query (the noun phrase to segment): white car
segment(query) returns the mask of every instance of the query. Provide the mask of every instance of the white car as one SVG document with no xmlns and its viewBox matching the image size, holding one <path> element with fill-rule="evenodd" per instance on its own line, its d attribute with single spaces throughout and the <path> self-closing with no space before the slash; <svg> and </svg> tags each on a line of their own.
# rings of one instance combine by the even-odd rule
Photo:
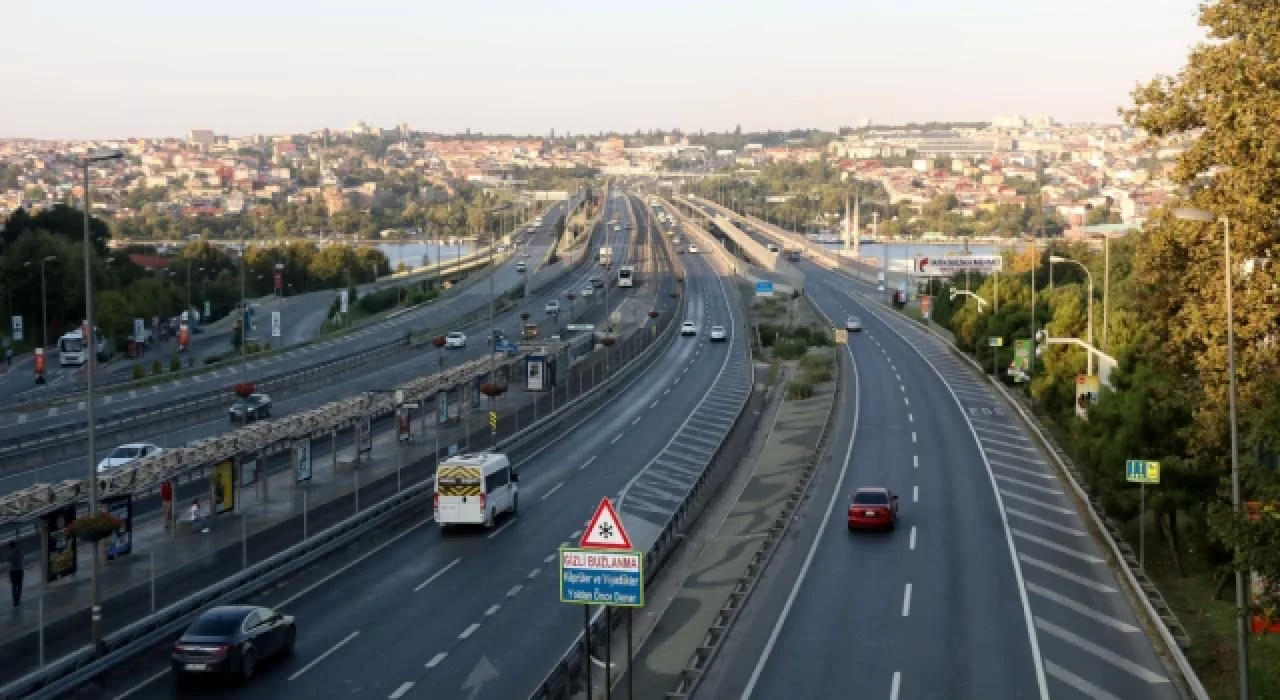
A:
<svg viewBox="0 0 1280 700">
<path fill-rule="evenodd" d="M 709 340 L 712 342 L 725 342 L 727 339 L 727 332 L 723 326 L 711 326 L 709 333 Z"/>
<path fill-rule="evenodd" d="M 697 254 L 699 251 L 696 245 L 690 244 L 688 247 L 688 253 L 695 254 Z"/>
<path fill-rule="evenodd" d="M 857 317 L 848 317 L 846 324 L 846 330 L 850 332 L 858 332 L 862 330 L 862 325 L 860 321 Z"/>
<path fill-rule="evenodd" d="M 148 443 L 129 443 L 117 447 L 98 463 L 97 470 L 100 474 L 125 465 L 137 459 L 160 453 L 164 450 L 156 445 Z"/>
<path fill-rule="evenodd" d="M 545 310 L 547 314 L 558 314 L 560 310 L 560 306 L 557 300 L 551 300 L 546 303 Z"/>
<path fill-rule="evenodd" d="M 583 288 L 580 292 L 580 297 L 588 297 L 594 295 L 594 287 L 588 286 Z"/>
<path fill-rule="evenodd" d="M 516 265 L 516 271 L 521 273 L 526 271 L 526 263 L 523 261 L 518 261 Z"/>
<path fill-rule="evenodd" d="M 463 333 L 455 331 L 446 335 L 445 347 L 450 348 L 465 348 L 467 343 L 467 337 Z"/>
<path fill-rule="evenodd" d="M 698 331 L 697 326 L 693 321 L 685 321 L 681 327 L 681 336 L 696 336 Z"/>
</svg>

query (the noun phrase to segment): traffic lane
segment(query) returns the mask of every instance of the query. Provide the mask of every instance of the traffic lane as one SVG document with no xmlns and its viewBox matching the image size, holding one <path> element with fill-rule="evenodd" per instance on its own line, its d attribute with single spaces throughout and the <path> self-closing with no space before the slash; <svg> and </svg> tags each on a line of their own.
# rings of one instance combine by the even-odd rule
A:
<svg viewBox="0 0 1280 700">
<path fill-rule="evenodd" d="M 556 549 L 580 534 L 592 507 L 601 496 L 612 495 L 634 474 L 647 450 L 655 450 L 650 434 L 670 432 L 703 394 L 690 384 L 657 407 L 648 401 L 655 389 L 671 383 L 685 356 L 698 354 L 695 347 L 674 345 L 655 368 L 606 405 L 599 415 L 559 437 L 554 446 L 523 464 L 519 519 L 502 521 L 497 532 L 472 531 L 438 537 L 445 542 L 464 547 L 449 553 L 458 564 L 446 574 L 425 584 L 419 594 L 395 607 L 390 615 L 343 605 L 343 616 L 363 621 L 361 639 L 345 647 L 335 663 L 316 667 L 288 687 L 291 692 L 307 696 L 339 685 L 376 693 L 389 692 L 424 673 L 424 665 L 454 654 L 485 625 L 503 626 L 494 615 L 504 608 L 523 619 L 521 591 L 534 579 L 550 576 Z M 644 421 L 622 441 L 608 437 L 622 425 L 635 426 L 635 413 Z M 401 566 L 395 557 L 378 556 L 369 566 Z M 398 658 L 387 650 L 392 641 L 410 652 Z M 564 507 L 564 503 L 586 503 L 578 508 Z M 332 613 L 328 608 L 318 607 L 315 614 Z M 634 468 L 618 468 L 630 460 Z M 433 674 L 430 684 L 440 687 Z"/>
<path fill-rule="evenodd" d="M 911 644 L 896 655 L 902 690 L 949 697 L 1038 697 L 1039 676 L 1017 568 L 1013 562 L 1008 534 L 981 451 L 951 394 L 920 355 L 886 327 L 884 322 L 840 289 L 818 280 L 818 296 L 862 320 L 865 329 L 858 339 L 871 364 L 904 391 L 889 400 L 897 409 L 909 413 L 913 453 L 912 472 L 916 482 L 902 504 L 916 530 L 916 551 L 905 557 L 903 574 L 912 578 L 912 616 L 917 635 L 929 635 L 941 645 Z"/>
</svg>

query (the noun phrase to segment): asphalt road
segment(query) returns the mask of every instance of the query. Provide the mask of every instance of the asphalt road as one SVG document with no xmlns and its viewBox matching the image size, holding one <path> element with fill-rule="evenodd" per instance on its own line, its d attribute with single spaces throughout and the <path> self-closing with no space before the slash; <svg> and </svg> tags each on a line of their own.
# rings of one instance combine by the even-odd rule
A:
<svg viewBox="0 0 1280 700">
<path fill-rule="evenodd" d="M 677 337 L 658 357 L 649 371 L 623 387 L 595 413 L 547 441 L 522 463 L 518 516 L 500 521 L 496 530 L 442 534 L 434 525 L 416 526 L 352 568 L 340 570 L 285 606 L 300 621 L 297 654 L 262 671 L 262 676 L 245 685 L 183 692 L 184 697 L 332 697 L 336 694 L 404 698 L 456 697 L 509 699 L 528 695 L 581 630 L 582 610 L 559 602 L 554 553 L 561 546 L 575 541 L 601 497 L 618 495 L 667 446 L 665 437 L 680 431 L 704 404 L 707 389 L 730 363 L 729 344 L 708 344 L 705 333 L 695 338 Z M 702 256 L 685 256 L 687 316 L 703 327 L 716 324 L 733 326 L 723 287 Z M 125 697 L 171 697 L 174 691 L 166 671 L 153 667 L 138 675 L 143 683 Z M 688 487 L 672 483 L 673 492 Z M 147 683 L 145 673 L 159 674 Z"/>
<path fill-rule="evenodd" d="M 882 307 L 867 308 L 848 280 L 804 262 L 809 294 L 837 324 L 858 315 L 866 330 L 851 335 L 848 350 L 855 365 L 856 398 L 842 408 L 841 431 L 832 444 L 833 464 L 814 484 L 809 501 L 798 517 L 795 539 L 776 556 L 698 695 L 719 698 L 1015 698 L 1170 699 L 1179 697 L 1112 574 L 1050 468 L 986 386 L 944 348 L 919 339 L 921 331 Z M 900 496 L 900 522 L 892 534 L 848 533 L 845 520 L 851 492 L 862 486 L 887 486 Z"/>
<path fill-rule="evenodd" d="M 393 386 L 436 369 L 435 349 L 428 347 L 420 354 L 403 355 L 399 362 L 389 362 L 359 374 L 283 397 L 273 395 L 272 417 L 279 417 L 362 391 L 371 386 L 382 387 Z M 527 299 L 517 307 L 495 317 L 495 328 L 504 331 L 509 337 L 518 338 L 521 325 L 520 311 L 529 311 L 531 318 L 544 319 L 547 299 L 558 298 L 565 307 L 564 292 L 589 286 L 588 279 L 593 276 L 605 277 L 607 273 L 593 264 L 588 264 Z M 40 481 L 47 482 L 82 476 L 87 468 L 84 456 L 44 465 L 38 470 L 26 469 L 0 477 L 0 493 L 8 493 Z M 225 432 L 234 428 L 225 414 L 177 430 L 158 425 L 153 434 L 132 441 L 153 443 L 163 447 L 179 447 L 195 439 Z M 458 364 L 484 354 L 489 330 L 488 319 L 460 329 L 468 335 L 469 347 L 445 352 L 446 366 Z M 439 316 L 450 310 L 450 315 L 488 305 L 489 284 L 481 281 L 447 304 L 427 308 Z M 352 346 L 365 347 L 398 338 L 404 331 L 392 325 L 377 325 L 354 333 L 341 352 L 351 352 Z M 291 366 L 342 353 L 319 350 L 304 352 L 299 350 L 273 361 L 264 361 L 260 371 L 279 371 L 279 366 L 269 370 L 267 366 L 283 362 Z M 500 292 L 504 283 L 510 286 L 523 281 L 523 274 L 515 272 L 514 263 L 509 263 L 494 278 L 494 291 Z M 596 231 L 596 236 L 625 251 L 630 231 L 615 232 L 611 230 Z M 116 446 L 114 442 L 100 439 L 95 462 Z M 625 218 L 630 215 L 620 201 L 610 203 L 610 214 Z M 144 394 L 152 400 L 172 398 L 168 391 L 157 394 Z M 615 289 L 609 301 L 616 303 L 625 297 Z M 203 382 L 195 387 L 208 390 L 214 382 Z M 239 375 L 234 373 L 221 381 L 234 381 Z M 537 261 L 536 253 L 531 252 L 528 260 Z M 251 362 L 249 376 L 253 378 L 255 371 Z"/>
<path fill-rule="evenodd" d="M 310 346 L 305 356 L 276 357 L 250 362 L 249 378 L 260 377 L 333 358 L 378 345 L 403 335 L 404 328 L 425 326 L 475 309 L 487 302 L 489 290 L 487 283 L 473 286 L 438 304 L 433 304 L 370 325 L 359 332 Z M 264 304 L 259 311 L 265 316 L 279 304 L 285 313 L 282 324 L 289 345 L 313 339 L 336 292 L 328 289 Z M 143 406 L 185 394 L 206 391 L 211 387 L 208 381 L 181 380 L 163 385 L 160 394 L 144 391 L 111 393 L 109 389 L 98 397 L 97 416 L 101 419 L 118 410 Z M 72 405 L 29 414 L 11 413 L 0 414 L 0 427 L 4 427 L 7 434 L 16 435 L 58 425 L 82 423 L 84 419 L 83 405 Z M 551 244 L 555 215 L 547 215 L 538 229 L 527 237 L 525 248 L 530 261 L 540 261 Z M 194 334 L 192 342 L 192 356 L 199 358 L 211 353 L 230 350 L 229 335 L 226 331 Z M 497 268 L 493 275 L 495 292 L 503 293 L 524 283 L 524 275 L 516 270 L 516 258 L 511 258 Z M 364 290 L 388 287 L 393 281 L 386 279 L 360 288 Z M 227 375 L 239 376 L 237 367 L 221 371 Z M 259 320 L 259 333 L 264 332 L 268 317 Z M 19 381 L 18 374 L 10 374 L 9 382 Z"/>
</svg>

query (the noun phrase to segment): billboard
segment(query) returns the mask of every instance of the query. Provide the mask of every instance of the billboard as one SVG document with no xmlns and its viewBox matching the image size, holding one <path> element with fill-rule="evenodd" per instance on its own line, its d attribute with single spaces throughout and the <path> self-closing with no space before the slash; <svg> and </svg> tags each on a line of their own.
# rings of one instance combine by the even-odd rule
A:
<svg viewBox="0 0 1280 700">
<path fill-rule="evenodd" d="M 45 581 L 50 583 L 75 574 L 77 569 L 77 539 L 70 528 L 76 517 L 76 506 L 72 503 L 42 517 L 46 540 L 44 568 Z"/>
<path fill-rule="evenodd" d="M 312 477 L 312 467 L 310 451 L 310 438 L 304 438 L 294 443 L 294 461 L 296 480 L 298 482 L 310 481 Z"/>
<path fill-rule="evenodd" d="M 1075 407 L 1076 415 L 1082 420 L 1087 420 L 1088 406 L 1098 402 L 1100 394 L 1100 382 L 1099 377 L 1095 376 L 1078 375 L 1076 379 L 1076 402 Z"/>
<path fill-rule="evenodd" d="M 102 502 L 102 509 L 116 517 L 123 525 L 105 540 L 106 558 L 112 560 L 130 554 L 132 550 L 132 494 L 123 494 L 116 496 L 104 498 Z"/>
<path fill-rule="evenodd" d="M 372 442 L 371 421 L 370 417 L 366 415 L 361 418 L 357 424 L 358 436 L 358 447 L 360 452 L 371 452 L 372 448 Z"/>
<path fill-rule="evenodd" d="M 257 481 L 258 463 L 257 457 L 241 459 L 241 486 L 246 487 L 251 486 Z"/>
<path fill-rule="evenodd" d="M 443 425 L 447 423 L 449 419 L 448 402 L 448 396 L 446 391 L 441 390 L 437 392 L 436 400 L 437 404 L 436 412 L 438 424 Z"/>
<path fill-rule="evenodd" d="M 234 459 L 225 459 L 215 464 L 212 476 L 213 498 L 213 513 L 221 514 L 233 511 L 235 507 L 236 491 L 234 473 Z"/>
<path fill-rule="evenodd" d="M 11 320 L 12 324 L 12 337 L 14 341 L 23 340 L 24 334 L 23 317 L 19 315 L 13 315 Z"/>
<path fill-rule="evenodd" d="M 928 276 L 948 277 L 965 273 L 988 274 L 1002 271 L 1003 263 L 1003 257 L 996 255 L 968 255 L 966 256 L 932 257 L 921 257 L 917 262 L 917 273 Z"/>
</svg>

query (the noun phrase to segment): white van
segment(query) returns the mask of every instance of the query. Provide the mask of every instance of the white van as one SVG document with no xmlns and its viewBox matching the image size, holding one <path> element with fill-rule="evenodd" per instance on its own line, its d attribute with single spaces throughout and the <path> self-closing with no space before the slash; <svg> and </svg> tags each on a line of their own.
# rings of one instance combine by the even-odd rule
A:
<svg viewBox="0 0 1280 700">
<path fill-rule="evenodd" d="M 491 528 L 499 514 L 507 512 L 515 515 L 518 504 L 518 475 L 512 470 L 508 456 L 498 453 L 459 454 L 446 460 L 437 467 L 435 486 L 434 519 L 443 530 L 452 525 L 481 525 Z"/>
</svg>

